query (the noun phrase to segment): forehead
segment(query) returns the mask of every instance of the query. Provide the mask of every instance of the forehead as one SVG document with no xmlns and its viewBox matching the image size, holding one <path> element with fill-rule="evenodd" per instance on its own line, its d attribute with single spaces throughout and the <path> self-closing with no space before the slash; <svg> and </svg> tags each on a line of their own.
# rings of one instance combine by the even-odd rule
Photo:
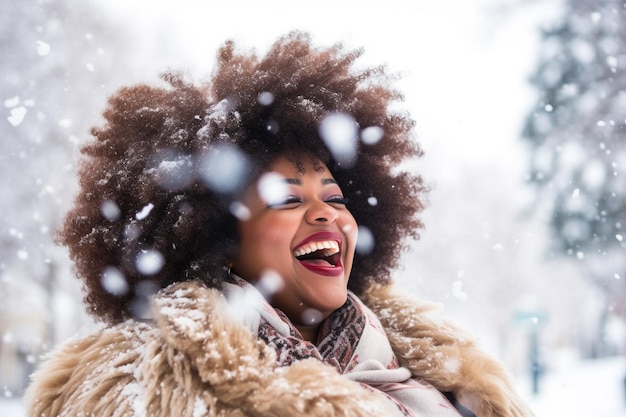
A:
<svg viewBox="0 0 626 417">
<path fill-rule="evenodd" d="M 307 156 L 299 156 L 295 157 L 289 156 L 278 156 L 269 166 L 269 171 L 272 171 L 280 173 L 284 175 L 288 174 L 293 177 L 296 176 L 301 176 L 307 174 L 318 174 L 330 177 L 332 177 L 332 175 L 325 164 L 318 159 Z"/>
</svg>

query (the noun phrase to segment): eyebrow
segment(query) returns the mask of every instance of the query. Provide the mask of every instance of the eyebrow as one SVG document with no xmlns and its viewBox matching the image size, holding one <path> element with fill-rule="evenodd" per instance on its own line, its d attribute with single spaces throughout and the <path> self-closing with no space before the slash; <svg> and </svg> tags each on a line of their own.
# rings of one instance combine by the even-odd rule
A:
<svg viewBox="0 0 626 417">
<path fill-rule="evenodd" d="M 302 181 L 300 179 L 292 178 L 288 178 L 281 180 L 288 184 L 295 185 L 302 185 Z M 336 180 L 332 178 L 326 178 L 321 180 L 322 184 L 323 185 L 334 184 L 338 184 Z"/>
</svg>

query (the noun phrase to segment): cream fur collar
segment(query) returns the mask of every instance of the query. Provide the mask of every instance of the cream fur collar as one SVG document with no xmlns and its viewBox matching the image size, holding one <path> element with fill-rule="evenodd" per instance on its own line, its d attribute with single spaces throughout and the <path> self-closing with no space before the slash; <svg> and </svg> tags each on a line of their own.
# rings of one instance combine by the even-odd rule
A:
<svg viewBox="0 0 626 417">
<path fill-rule="evenodd" d="M 473 411 L 479 417 L 533 417 L 533 413 L 523 402 L 515 391 L 511 381 L 501 364 L 477 348 L 474 341 L 458 328 L 434 314 L 434 304 L 420 302 L 407 296 L 396 294 L 392 286 L 375 286 L 361 297 L 362 301 L 375 312 L 384 327 L 393 349 L 402 365 L 410 369 L 414 375 L 422 377 L 442 392 L 452 392 L 461 404 Z"/>
<path fill-rule="evenodd" d="M 316 360 L 302 360 L 288 367 L 277 367 L 275 353 L 247 329 L 224 314 L 225 302 L 221 293 L 193 281 L 174 285 L 161 291 L 153 302 L 154 326 L 131 322 L 109 328 L 83 339 L 70 341 L 56 351 L 34 376 L 34 381 L 27 394 L 30 416 L 84 415 L 165 417 L 174 414 L 182 417 L 209 416 L 381 416 L 392 415 L 388 402 L 362 386 L 338 374 L 335 369 Z M 529 417 L 533 415 L 514 392 L 501 366 L 478 350 L 471 340 L 449 324 L 433 318 L 431 308 L 414 300 L 393 294 L 389 287 L 375 287 L 361 298 L 376 314 L 385 328 L 393 349 L 404 366 L 442 391 L 450 391 L 479 417 Z"/>
</svg>

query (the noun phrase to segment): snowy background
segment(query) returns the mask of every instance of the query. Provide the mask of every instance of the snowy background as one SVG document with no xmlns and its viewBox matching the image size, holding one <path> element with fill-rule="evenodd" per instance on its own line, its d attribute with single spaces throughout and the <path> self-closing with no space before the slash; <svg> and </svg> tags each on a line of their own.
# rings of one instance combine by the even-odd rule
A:
<svg viewBox="0 0 626 417">
<path fill-rule="evenodd" d="M 32 0 L 21 2 L 2 0 L 0 45 L 7 69 L 3 69 L 0 167 L 2 191 L 0 233 L 0 416 L 23 416 L 20 397 L 29 374 L 43 354 L 71 335 L 89 333 L 95 326 L 82 311 L 80 290 L 72 276 L 65 252 L 52 244 L 51 236 L 71 202 L 76 185 L 75 168 L 78 145 L 88 137 L 88 128 L 97 123 L 106 98 L 121 85 L 156 81 L 161 70 L 180 68 L 199 81 L 211 71 L 216 49 L 228 38 L 261 52 L 279 36 L 293 29 L 310 31 L 316 43 L 331 44 L 340 41 L 350 47 L 365 47 L 362 64 L 384 64 L 401 78 L 397 85 L 406 95 L 405 105 L 416 120 L 418 137 L 426 153 L 417 167 L 432 188 L 430 203 L 422 218 L 427 226 L 397 272 L 398 285 L 418 297 L 441 303 L 443 313 L 476 335 L 481 346 L 501 358 L 517 380 L 519 389 L 539 415 L 626 417 L 624 327 L 618 308 L 607 304 L 605 293 L 589 280 L 583 257 L 557 257 L 551 252 L 550 213 L 528 182 L 531 146 L 521 138 L 523 127 L 539 96 L 529 82 L 544 47 L 540 31 L 564 13 L 565 1 L 475 0 L 448 2 L 317 0 L 212 1 Z M 537 386 L 533 387 L 532 357 L 543 370 Z M 626 274 L 616 270 L 615 281 Z"/>
</svg>

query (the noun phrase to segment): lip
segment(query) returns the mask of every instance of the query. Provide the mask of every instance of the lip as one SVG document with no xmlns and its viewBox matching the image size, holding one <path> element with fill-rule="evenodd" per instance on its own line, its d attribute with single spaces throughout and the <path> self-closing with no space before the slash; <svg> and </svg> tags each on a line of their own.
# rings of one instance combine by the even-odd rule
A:
<svg viewBox="0 0 626 417">
<path fill-rule="evenodd" d="M 337 242 L 342 253 L 343 251 L 342 244 L 343 240 L 341 235 L 339 233 L 331 231 L 323 231 L 312 234 L 295 246 L 296 249 L 310 242 L 316 241 L 333 240 Z M 342 275 L 344 270 L 340 259 L 336 266 L 321 266 L 308 264 L 298 261 L 303 267 L 315 273 L 320 275 L 332 277 Z"/>
</svg>

